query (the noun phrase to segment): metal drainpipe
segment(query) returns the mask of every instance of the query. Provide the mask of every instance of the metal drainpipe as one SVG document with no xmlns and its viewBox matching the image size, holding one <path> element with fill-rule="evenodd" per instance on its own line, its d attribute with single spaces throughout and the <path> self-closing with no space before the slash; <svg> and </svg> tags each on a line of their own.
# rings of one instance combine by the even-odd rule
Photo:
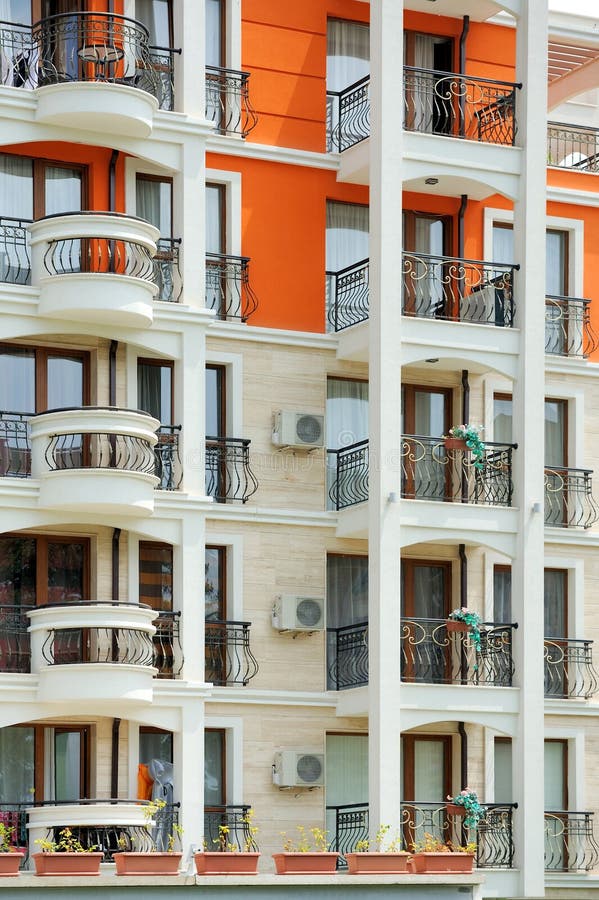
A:
<svg viewBox="0 0 599 900">
<path fill-rule="evenodd" d="M 116 361 L 117 357 L 118 341 L 112 340 L 110 344 L 109 355 L 109 405 L 115 407 L 116 407 L 116 382 L 117 368 Z"/>
<path fill-rule="evenodd" d="M 116 212 L 116 165 L 121 151 L 113 149 L 110 160 L 109 167 L 109 212 Z M 115 272 L 115 241 L 109 240 L 109 272 Z"/>
<path fill-rule="evenodd" d="M 121 720 L 120 718 L 114 718 L 112 725 L 111 761 L 111 799 L 118 799 L 119 754 L 119 735 Z"/>
<path fill-rule="evenodd" d="M 464 721 L 458 721 L 458 732 L 460 736 L 460 769 L 461 785 L 460 790 L 465 789 L 468 785 L 468 738 L 465 727 Z M 462 820 L 462 826 L 461 843 L 464 844 L 467 842 L 467 832 Z"/>
<path fill-rule="evenodd" d="M 119 572 L 120 550 L 119 542 L 120 542 L 121 528 L 114 528 L 112 540 L 112 603 L 114 604 L 119 603 L 120 598 L 119 583 Z"/>
<path fill-rule="evenodd" d="M 119 757 L 119 734 L 121 719 L 114 717 L 112 727 L 111 758 L 111 798 L 116 799 L 118 795 Z M 112 544 L 112 603 L 119 603 L 119 561 L 120 557 L 119 548 L 121 529 L 116 527 L 113 531 Z M 114 646 L 118 636 L 113 632 L 113 659 L 118 659 L 118 646 Z"/>
<path fill-rule="evenodd" d="M 464 258 L 465 235 L 464 222 L 464 217 L 468 202 L 468 195 L 464 194 L 461 197 L 460 206 L 458 212 L 458 258 Z"/>
<path fill-rule="evenodd" d="M 468 370 L 462 370 L 461 380 L 462 392 L 462 410 L 461 412 L 463 424 L 468 424 L 469 418 L 469 408 L 470 390 L 468 374 Z M 461 499 L 463 503 L 468 502 L 468 478 L 466 468 L 464 465 L 462 469 L 461 486 Z"/>
<path fill-rule="evenodd" d="M 466 40 L 469 32 L 470 22 L 469 16 L 463 16 L 463 25 L 459 43 L 459 75 L 465 74 L 466 52 Z M 465 136 L 465 96 L 464 91 L 460 91 L 459 106 L 459 126 L 460 136 Z"/>
</svg>

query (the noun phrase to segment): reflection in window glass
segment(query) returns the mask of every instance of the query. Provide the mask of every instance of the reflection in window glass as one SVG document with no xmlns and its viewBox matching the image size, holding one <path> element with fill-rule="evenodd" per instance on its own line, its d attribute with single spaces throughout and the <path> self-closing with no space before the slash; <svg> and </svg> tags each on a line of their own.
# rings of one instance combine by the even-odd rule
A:
<svg viewBox="0 0 599 900">
<path fill-rule="evenodd" d="M 204 802 L 206 808 L 225 805 L 224 759 L 225 743 L 225 732 L 221 730 L 214 730 L 210 729 L 205 731 L 205 766 L 204 789 Z"/>
</svg>

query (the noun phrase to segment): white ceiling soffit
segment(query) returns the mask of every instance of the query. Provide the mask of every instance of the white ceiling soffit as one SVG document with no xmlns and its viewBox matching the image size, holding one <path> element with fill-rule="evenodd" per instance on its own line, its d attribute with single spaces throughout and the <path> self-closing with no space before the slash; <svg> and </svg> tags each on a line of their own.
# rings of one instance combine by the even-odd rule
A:
<svg viewBox="0 0 599 900">
<path fill-rule="evenodd" d="M 599 49 L 555 42 L 550 40 L 548 44 L 548 109 L 552 110 L 569 99 L 599 84 Z"/>
</svg>

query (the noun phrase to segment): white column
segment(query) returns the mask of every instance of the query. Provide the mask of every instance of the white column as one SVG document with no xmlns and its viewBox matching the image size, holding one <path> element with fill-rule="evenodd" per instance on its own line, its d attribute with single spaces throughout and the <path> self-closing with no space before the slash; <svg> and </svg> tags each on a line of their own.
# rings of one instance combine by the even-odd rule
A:
<svg viewBox="0 0 599 900">
<path fill-rule="evenodd" d="M 204 774 L 204 725 L 205 719 L 203 702 L 196 697 L 185 701 L 181 711 L 181 731 L 174 733 L 174 764 L 176 797 L 181 803 L 179 824 L 184 828 L 181 842 L 185 854 L 191 843 L 195 844 L 197 849 L 201 849 L 201 844 L 204 828 L 203 820 Z"/>
<path fill-rule="evenodd" d="M 181 524 L 181 543 L 174 548 L 175 597 L 180 599 L 178 608 L 182 611 L 181 622 L 181 641 L 184 663 L 182 677 L 187 682 L 204 683 L 204 584 L 205 580 L 204 553 L 205 517 L 195 510 L 185 514 Z"/>
<path fill-rule="evenodd" d="M 517 376 L 513 392 L 514 441 L 519 445 L 514 454 L 515 502 L 518 508 L 518 534 L 516 555 L 513 562 L 513 618 L 520 626 L 514 633 L 516 678 L 521 687 L 521 702 L 517 732 L 513 745 L 513 772 L 514 800 L 519 802 L 515 817 L 515 867 L 520 870 L 519 896 L 538 897 L 544 894 L 544 827 L 543 740 L 544 718 L 543 637 L 543 563 L 544 541 L 543 489 L 544 407 L 545 230 L 547 50 L 547 0 L 526 0 L 517 30 L 517 78 L 524 85 L 517 97 L 518 144 L 524 148 L 521 186 L 514 210 L 516 260 L 522 266 L 515 280 L 516 325 L 521 329 L 521 342 Z M 532 512 L 533 503 L 541 503 L 541 512 Z"/>
<path fill-rule="evenodd" d="M 192 307 L 204 307 L 205 297 L 204 266 L 205 268 L 205 139 L 199 136 L 186 136 L 181 148 L 180 170 L 173 179 L 174 236 L 182 238 L 180 266 L 183 289 L 181 302 Z"/>
<path fill-rule="evenodd" d="M 370 223 L 370 476 L 369 499 L 369 795 L 371 831 L 375 833 L 380 824 L 398 824 L 400 811 L 400 558 L 399 503 L 389 503 L 389 493 L 400 494 L 399 453 L 401 438 L 400 379 L 402 200 L 402 127 L 403 3 L 398 0 L 380 0 L 371 6 L 371 94 L 370 182 L 371 188 Z"/>
<path fill-rule="evenodd" d="M 183 0 L 174 0 L 174 47 L 183 51 L 180 55 L 175 54 L 175 109 L 195 118 L 204 119 L 205 113 L 205 5 L 204 0 L 194 0 L 190 2 Z"/>
<path fill-rule="evenodd" d="M 188 326 L 181 336 L 182 346 L 181 358 L 176 362 L 175 383 L 175 405 L 177 424 L 184 424 L 180 437 L 180 450 L 183 475 L 182 489 L 186 493 L 197 497 L 205 494 L 205 325 L 199 324 L 195 327 Z"/>
</svg>

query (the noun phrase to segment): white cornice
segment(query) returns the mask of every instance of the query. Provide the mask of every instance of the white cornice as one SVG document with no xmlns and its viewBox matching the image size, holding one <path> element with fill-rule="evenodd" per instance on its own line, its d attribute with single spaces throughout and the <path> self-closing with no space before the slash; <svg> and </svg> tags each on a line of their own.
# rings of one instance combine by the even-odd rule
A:
<svg viewBox="0 0 599 900">
<path fill-rule="evenodd" d="M 213 134 L 208 137 L 206 144 L 207 151 L 227 155 L 250 158 L 271 162 L 329 170 L 338 171 L 340 166 L 339 158 L 337 154 L 322 153 L 291 148 L 247 142 L 237 138 Z"/>
<path fill-rule="evenodd" d="M 548 202 L 555 202 L 588 207 L 599 207 L 599 182 L 598 184 L 597 193 L 588 191 L 574 190 L 569 188 L 555 187 L 548 187 L 546 195 Z"/>
<path fill-rule="evenodd" d="M 214 687 L 207 702 L 229 703 L 244 705 L 308 706 L 314 707 L 337 708 L 337 695 L 331 692 L 288 691 L 284 690 L 263 690 L 239 686 L 241 687 Z"/>
<path fill-rule="evenodd" d="M 266 343 L 326 350 L 336 351 L 339 340 L 337 335 L 312 332 L 306 332 L 247 325 L 239 323 L 215 321 L 206 337 L 214 337 L 245 341 L 256 341 Z"/>
<path fill-rule="evenodd" d="M 314 527 L 335 529 L 337 525 L 337 516 L 334 512 L 324 511 L 313 511 L 297 509 L 280 509 L 264 507 L 237 506 L 216 503 L 205 505 L 205 512 L 208 519 L 220 522 L 226 521 L 301 527 Z"/>
<path fill-rule="evenodd" d="M 568 545 L 583 547 L 595 548 L 599 547 L 599 531 L 588 530 L 576 528 L 559 528 L 545 527 L 544 536 L 545 544 Z"/>
<path fill-rule="evenodd" d="M 547 716 L 560 716 L 591 717 L 596 718 L 599 714 L 599 703 L 582 700 L 552 699 L 545 698 L 544 707 L 544 714 Z"/>
<path fill-rule="evenodd" d="M 588 360 L 554 356 L 549 354 L 546 355 L 545 370 L 547 374 L 563 374 L 569 377 L 582 377 L 592 379 L 599 376 L 599 365 Z"/>
</svg>

